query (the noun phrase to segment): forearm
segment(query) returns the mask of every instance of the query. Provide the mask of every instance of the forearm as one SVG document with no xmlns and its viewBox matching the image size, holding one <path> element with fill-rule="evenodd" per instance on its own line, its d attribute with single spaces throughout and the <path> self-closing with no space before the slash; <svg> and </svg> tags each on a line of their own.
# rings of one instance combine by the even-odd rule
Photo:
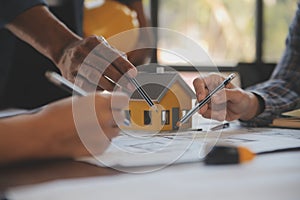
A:
<svg viewBox="0 0 300 200">
<path fill-rule="evenodd" d="M 297 83 L 297 80 L 294 80 L 295 78 L 300 77 L 300 74 L 295 74 L 295 76 L 291 77 L 290 81 L 286 81 L 278 79 L 272 79 L 264 83 L 255 86 L 248 89 L 250 91 L 254 92 L 262 98 L 265 105 L 263 111 L 259 115 L 247 122 L 247 125 L 252 126 L 264 126 L 270 124 L 274 118 L 278 117 L 282 113 L 296 108 L 300 101 L 300 97 L 298 93 L 291 88 L 291 84 Z"/>
<path fill-rule="evenodd" d="M 59 158 L 73 158 L 79 155 L 87 155 L 87 152 L 81 142 L 79 137 L 78 137 L 74 122 L 72 112 L 72 104 L 66 99 L 49 105 L 39 112 L 31 115 L 22 115 L 5 119 L 1 119 L 0 124 L 0 165 L 18 161 L 27 160 Z"/>
<path fill-rule="evenodd" d="M 300 19 L 300 3 L 298 3 L 298 9 L 295 16 L 293 21 L 290 26 L 289 33 L 286 42 L 286 47 L 282 57 L 280 61 L 276 67 L 270 79 L 262 84 L 256 85 L 253 87 L 247 89 L 259 95 L 263 100 L 265 104 L 265 107 L 262 113 L 251 121 L 250 120 L 250 125 L 266 125 L 272 122 L 273 119 L 279 116 L 283 112 L 297 108 L 300 102 L 300 66 L 300 56 L 299 58 L 300 51 L 299 47 L 300 43 L 299 34 L 300 36 L 300 27 L 299 23 Z"/>
<path fill-rule="evenodd" d="M 44 126 L 33 116 L 29 115 L 27 116 L 23 116 L 13 117 L 1 120 L 0 125 L 0 164 L 5 164 L 17 161 L 25 160 L 31 158 L 37 158 L 41 157 L 41 152 L 43 152 L 44 146 L 43 141 L 40 141 L 39 135 L 42 135 L 43 130 L 41 128 Z"/>
<path fill-rule="evenodd" d="M 58 63 L 63 53 L 63 50 L 71 43 L 80 40 L 78 36 L 73 33 L 52 14 L 50 12 L 46 6 L 40 5 L 29 9 L 16 17 L 15 19 L 5 26 L 9 30 L 18 37 L 32 46 L 41 53 L 50 59 L 56 64 Z"/>
</svg>

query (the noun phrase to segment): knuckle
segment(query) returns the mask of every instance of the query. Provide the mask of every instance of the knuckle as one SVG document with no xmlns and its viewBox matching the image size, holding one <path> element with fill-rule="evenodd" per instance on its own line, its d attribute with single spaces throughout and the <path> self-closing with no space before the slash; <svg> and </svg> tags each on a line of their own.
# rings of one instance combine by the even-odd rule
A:
<svg viewBox="0 0 300 200">
<path fill-rule="evenodd" d="M 78 60 L 78 58 L 82 58 L 82 48 L 78 47 L 74 49 L 72 56 L 73 59 Z"/>
<path fill-rule="evenodd" d="M 100 43 L 99 41 L 99 37 L 95 35 L 92 35 L 86 38 L 86 45 L 90 47 L 94 47 Z"/>
<path fill-rule="evenodd" d="M 195 78 L 193 81 L 193 85 L 195 86 L 201 82 L 200 79 L 201 78 Z"/>
</svg>

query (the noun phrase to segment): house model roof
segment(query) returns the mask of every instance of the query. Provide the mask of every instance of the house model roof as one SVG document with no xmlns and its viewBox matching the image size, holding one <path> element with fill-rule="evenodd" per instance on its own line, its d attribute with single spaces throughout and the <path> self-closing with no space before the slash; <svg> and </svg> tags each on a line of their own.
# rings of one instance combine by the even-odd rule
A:
<svg viewBox="0 0 300 200">
<path fill-rule="evenodd" d="M 183 88 L 186 92 L 191 98 L 195 98 L 195 94 L 193 91 L 181 77 L 178 73 L 149 73 L 141 72 L 137 75 L 136 79 L 139 83 L 141 86 L 150 97 L 153 101 L 155 101 L 160 102 L 160 101 L 171 87 L 174 83 L 178 82 Z M 140 95 L 136 89 L 131 96 L 131 99 L 138 100 L 143 100 L 143 99 Z"/>
</svg>

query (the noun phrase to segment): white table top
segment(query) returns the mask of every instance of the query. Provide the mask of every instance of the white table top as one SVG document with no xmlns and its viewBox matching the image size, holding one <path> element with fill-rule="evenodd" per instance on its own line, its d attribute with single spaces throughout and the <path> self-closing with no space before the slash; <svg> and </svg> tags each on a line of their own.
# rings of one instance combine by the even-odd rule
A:
<svg viewBox="0 0 300 200">
<path fill-rule="evenodd" d="M 112 176 L 76 179 L 57 181 L 11 189 L 7 193 L 7 197 L 15 200 L 28 199 L 32 200 L 39 199 L 70 199 L 74 200 L 81 199 L 109 199 L 136 200 L 147 199 L 179 200 L 186 199 L 190 200 L 195 199 L 228 199 L 232 200 L 249 199 L 259 199 L 286 200 L 299 199 L 300 195 L 300 152 L 284 152 L 257 156 L 253 161 L 245 164 L 221 166 L 206 166 L 201 163 L 195 163 L 176 165 L 168 167 L 162 170 L 150 173 L 138 174 L 123 174 Z"/>
</svg>

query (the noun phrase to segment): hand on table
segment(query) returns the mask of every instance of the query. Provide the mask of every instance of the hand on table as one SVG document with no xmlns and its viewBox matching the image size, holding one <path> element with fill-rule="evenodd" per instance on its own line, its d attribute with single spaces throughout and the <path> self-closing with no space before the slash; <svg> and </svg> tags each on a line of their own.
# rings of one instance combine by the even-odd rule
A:
<svg viewBox="0 0 300 200">
<path fill-rule="evenodd" d="M 128 103 L 128 97 L 120 93 L 116 93 L 112 95 L 94 93 L 83 97 L 70 97 L 50 104 L 45 107 L 39 112 L 34 114 L 17 116 L 0 120 L 0 164 L 14 162 L 29 159 L 69 158 L 73 158 L 90 155 L 101 154 L 108 146 L 112 138 L 117 136 L 120 130 L 118 125 L 123 123 L 125 118 L 124 113 L 120 110 Z"/>
<path fill-rule="evenodd" d="M 73 157 L 84 156 L 91 154 L 89 153 L 97 154 L 101 154 L 107 147 L 109 145 L 112 138 L 117 136 L 120 130 L 118 125 L 123 124 L 125 117 L 122 108 L 125 107 L 128 102 L 128 97 L 125 95 L 120 93 L 116 93 L 112 95 L 106 94 L 91 94 L 85 97 L 73 97 L 73 100 L 69 99 L 64 100 L 59 103 L 50 104 L 41 114 L 45 114 L 47 118 L 52 119 L 53 126 L 57 127 L 55 132 L 50 129 L 49 135 L 45 137 L 54 137 L 53 139 L 49 138 L 47 140 L 51 143 L 47 145 L 53 148 L 53 152 L 60 154 Z"/>
</svg>

